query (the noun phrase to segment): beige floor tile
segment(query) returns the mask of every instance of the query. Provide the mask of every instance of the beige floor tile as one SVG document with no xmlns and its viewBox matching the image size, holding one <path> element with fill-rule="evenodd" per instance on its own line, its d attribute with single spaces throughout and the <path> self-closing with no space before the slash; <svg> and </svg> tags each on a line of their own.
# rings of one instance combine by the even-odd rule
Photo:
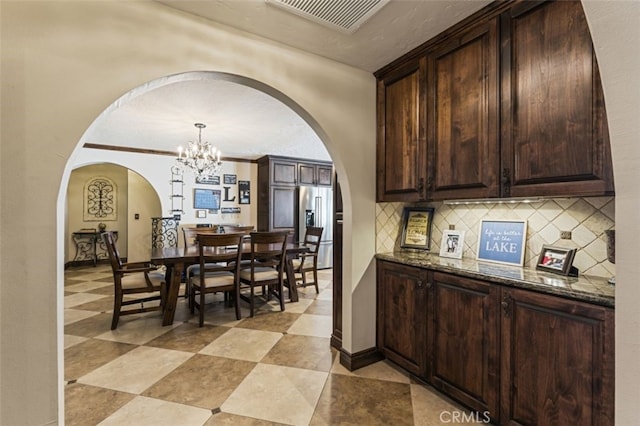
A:
<svg viewBox="0 0 640 426">
<path fill-rule="evenodd" d="M 118 391 L 74 383 L 65 386 L 65 426 L 91 426 L 96 425 L 130 401 L 136 396 L 134 395 Z"/>
<path fill-rule="evenodd" d="M 88 293 L 76 293 L 64 297 L 64 308 L 70 308 L 90 302 L 97 300 L 106 298 L 106 296 L 96 294 Z"/>
<path fill-rule="evenodd" d="M 320 337 L 331 337 L 332 329 L 332 317 L 321 315 L 316 315 L 302 314 L 290 327 L 287 332 L 290 334 L 296 334 Z"/>
<path fill-rule="evenodd" d="M 221 407 L 223 412 L 292 425 L 307 425 L 312 417 L 315 407 L 327 377 L 327 373 L 295 368 L 272 365 L 258 364 Z"/>
<path fill-rule="evenodd" d="M 78 379 L 79 383 L 138 394 L 142 392 L 172 371 L 195 354 L 190 353 L 149 347 L 139 347 L 133 350 Z"/>
<path fill-rule="evenodd" d="M 304 313 L 307 308 L 313 303 L 313 299 L 299 298 L 299 302 L 287 302 L 285 306 L 286 312 L 291 313 Z"/>
<path fill-rule="evenodd" d="M 212 414 L 210 410 L 139 396 L 135 398 L 130 402 L 125 405 L 104 421 L 100 423 L 100 426 L 140 426 L 183 425 L 199 425 L 203 424 L 210 418 Z"/>
<path fill-rule="evenodd" d="M 174 323 L 172 326 L 161 327 L 162 319 L 158 311 L 148 313 L 148 314 L 121 316 L 119 320 L 118 327 L 114 330 L 109 330 L 94 337 L 100 339 L 140 345 L 146 343 L 180 325 L 180 323 Z"/>
<path fill-rule="evenodd" d="M 267 421 L 244 416 L 240 416 L 228 413 L 224 413 L 220 412 L 211 417 L 203 426 L 221 426 L 225 425 L 234 426 L 289 426 L 281 423 Z"/>
<path fill-rule="evenodd" d="M 98 312 L 88 311 L 73 309 L 65 309 L 64 314 L 64 322 L 65 326 L 79 321 L 84 320 L 93 316 L 98 315 Z"/>
<path fill-rule="evenodd" d="M 66 334 L 64 336 L 64 349 L 66 349 L 82 342 L 88 340 L 88 338 L 79 336 L 75 336 Z"/>
<path fill-rule="evenodd" d="M 321 315 L 332 316 L 333 308 L 333 300 L 313 300 L 309 307 L 304 313 L 308 314 L 317 315 Z"/>
<path fill-rule="evenodd" d="M 75 293 L 84 292 L 93 292 L 94 290 L 108 288 L 113 294 L 113 283 L 109 283 L 93 281 L 84 281 L 74 285 L 65 286 L 64 290 L 70 292 L 77 292 Z"/>
<path fill-rule="evenodd" d="M 408 384 L 411 381 L 407 373 L 404 372 L 387 361 L 384 360 L 361 368 L 352 372 L 340 364 L 339 359 L 338 355 L 334 360 L 334 362 L 330 373 L 382 380 Z"/>
<path fill-rule="evenodd" d="M 443 396 L 431 388 L 423 385 L 411 384 L 411 396 L 416 426 L 438 426 L 444 424 L 484 424 L 488 423 L 487 419 L 481 412 L 472 414 L 454 402 Z M 477 422 L 472 420 L 478 420 Z"/>
<path fill-rule="evenodd" d="M 257 363 L 252 362 L 205 355 L 195 355 L 145 391 L 142 395 L 154 398 L 202 408 L 213 409 L 219 408 L 229 396 L 253 369 Z"/>
<path fill-rule="evenodd" d="M 135 345 L 92 339 L 88 339 L 83 342 L 69 348 L 64 351 L 65 367 L 64 380 L 69 381 L 77 379 L 83 376 L 126 353 L 136 348 Z M 86 355 L 91 353 L 91 357 Z"/>
<path fill-rule="evenodd" d="M 158 337 L 146 343 L 146 346 L 158 347 L 166 349 L 170 349 L 197 353 L 213 341 L 228 331 L 229 327 L 219 326 L 213 326 L 205 323 L 203 327 L 199 327 L 197 321 L 193 323 L 185 323 L 181 324 Z"/>
<path fill-rule="evenodd" d="M 94 315 L 84 319 L 67 324 L 65 324 L 65 333 L 71 335 L 86 337 L 94 337 L 105 332 L 110 329 L 112 317 L 111 313 L 100 313 L 94 312 Z M 67 314 L 69 310 L 65 310 L 65 317 Z"/>
<path fill-rule="evenodd" d="M 252 318 L 250 317 L 242 320 L 236 327 L 239 328 L 244 328 L 267 331 L 271 331 L 281 333 L 285 333 L 298 318 L 301 314 L 297 314 L 288 312 L 274 311 L 276 312 L 259 312 Z"/>
<path fill-rule="evenodd" d="M 390 425 L 398 426 L 403 425 L 413 425 L 413 413 L 411 403 L 410 385 L 344 375 L 330 374 L 315 411 L 311 425 Z"/>
<path fill-rule="evenodd" d="M 327 372 L 331 369 L 333 356 L 329 338 L 287 334 L 282 337 L 278 342 L 261 361 L 261 363 L 274 364 L 285 366 L 308 369 Z"/>
<path fill-rule="evenodd" d="M 333 291 L 331 288 L 327 288 L 320 291 L 316 298 L 318 300 L 332 300 L 333 298 Z"/>
<path fill-rule="evenodd" d="M 272 348 L 283 335 L 275 332 L 237 328 L 232 328 L 200 351 L 201 354 L 211 355 L 248 361 L 259 362 Z"/>
</svg>

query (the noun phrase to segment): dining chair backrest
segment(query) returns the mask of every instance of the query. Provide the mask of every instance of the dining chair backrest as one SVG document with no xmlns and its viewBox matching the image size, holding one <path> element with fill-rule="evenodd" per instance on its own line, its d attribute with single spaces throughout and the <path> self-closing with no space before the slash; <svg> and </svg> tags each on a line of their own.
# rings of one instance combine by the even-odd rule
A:
<svg viewBox="0 0 640 426">
<path fill-rule="evenodd" d="M 201 281 L 204 281 L 206 274 L 212 272 L 219 272 L 226 271 L 233 272 L 237 276 L 241 262 L 242 252 L 242 234 L 197 233 L 199 254 L 200 276 Z M 229 249 L 229 247 L 234 247 L 234 249 Z"/>
<path fill-rule="evenodd" d="M 282 273 L 284 269 L 285 256 L 288 232 L 251 232 L 250 235 L 251 257 L 250 255 L 252 272 L 257 267 L 273 267 L 277 269 Z"/>
<path fill-rule="evenodd" d="M 213 227 L 184 227 L 182 228 L 184 240 L 184 246 L 185 250 L 191 247 L 197 247 L 197 234 L 218 234 L 218 226 Z"/>
<path fill-rule="evenodd" d="M 318 253 L 322 236 L 323 231 L 323 227 L 312 227 L 307 227 L 303 243 L 308 248 L 310 253 Z"/>
<path fill-rule="evenodd" d="M 243 233 L 248 234 L 253 231 L 255 227 L 251 225 L 241 226 L 243 225 L 225 225 L 223 226 L 222 226 L 224 234 L 225 233 Z"/>
<path fill-rule="evenodd" d="M 106 247 L 111 266 L 114 273 L 122 268 L 123 263 L 122 263 L 115 241 L 115 237 L 111 231 L 106 231 L 101 234 L 102 239 Z"/>
</svg>

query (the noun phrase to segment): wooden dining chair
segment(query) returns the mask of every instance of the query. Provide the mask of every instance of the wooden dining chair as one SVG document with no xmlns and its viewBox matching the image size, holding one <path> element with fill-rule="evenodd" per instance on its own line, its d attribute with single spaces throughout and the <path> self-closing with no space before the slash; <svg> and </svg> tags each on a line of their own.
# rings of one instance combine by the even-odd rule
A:
<svg viewBox="0 0 640 426">
<path fill-rule="evenodd" d="M 255 227 L 251 225 L 223 225 L 222 228 L 224 233 L 241 233 L 248 234 L 253 231 Z"/>
<path fill-rule="evenodd" d="M 205 300 L 206 294 L 224 292 L 232 295 L 236 312 L 236 317 L 239 321 L 241 317 L 239 302 L 239 280 L 240 262 L 242 255 L 242 234 L 204 234 L 198 234 L 199 267 L 190 278 L 189 291 L 189 302 L 190 312 L 194 315 L 196 307 L 199 312 L 199 326 L 202 327 L 204 322 Z M 229 246 L 237 246 L 232 250 L 228 249 Z"/>
<path fill-rule="evenodd" d="M 113 330 L 117 328 L 120 316 L 160 310 L 164 304 L 166 293 L 165 276 L 148 262 L 122 263 L 112 232 L 103 232 L 101 236 L 107 250 L 113 274 L 114 286 L 114 304 L 111 328 Z M 161 301 L 158 306 L 144 306 L 144 303 L 157 300 Z M 123 306 L 140 304 L 139 308 L 123 310 Z M 124 297 L 132 295 L 145 295 L 137 298 Z"/>
<path fill-rule="evenodd" d="M 199 234 L 218 234 L 218 226 L 204 227 L 184 227 L 182 227 L 183 235 L 183 241 L 185 252 L 191 248 L 197 248 L 198 244 L 197 238 Z M 189 298 L 190 286 L 190 280 L 199 269 L 199 264 L 189 265 L 184 272 L 184 275 L 182 280 L 185 284 L 185 298 Z"/>
<path fill-rule="evenodd" d="M 315 287 L 317 293 L 319 293 L 318 280 L 317 274 L 318 256 L 323 229 L 322 227 L 310 227 L 309 225 L 306 229 L 303 245 L 307 247 L 309 251 L 300 255 L 297 259 L 292 259 L 292 264 L 294 272 L 296 276 L 296 283 L 293 284 L 297 286 L 297 276 L 300 275 L 303 287 L 313 284 Z M 313 277 L 313 281 L 311 282 L 307 281 L 307 273 L 312 273 Z"/>
<path fill-rule="evenodd" d="M 281 311 L 285 310 L 284 304 L 283 279 L 285 264 L 287 237 L 287 232 L 250 232 L 250 244 L 251 250 L 249 263 L 241 266 L 240 275 L 240 287 L 249 287 L 251 295 L 247 298 L 244 294 L 239 296 L 250 303 L 250 316 L 254 317 L 255 307 L 255 287 L 261 287 L 263 297 L 268 301 L 271 295 L 279 299 Z"/>
</svg>

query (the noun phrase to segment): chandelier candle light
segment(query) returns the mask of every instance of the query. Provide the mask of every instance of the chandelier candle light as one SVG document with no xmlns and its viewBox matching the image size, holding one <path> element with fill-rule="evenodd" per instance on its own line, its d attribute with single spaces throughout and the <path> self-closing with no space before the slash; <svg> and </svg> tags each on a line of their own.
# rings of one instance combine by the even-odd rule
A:
<svg viewBox="0 0 640 426">
<path fill-rule="evenodd" d="M 201 134 L 206 125 L 201 123 L 195 123 L 194 126 L 199 129 L 199 133 L 197 142 L 189 142 L 188 148 L 183 152 L 182 146 L 178 146 L 178 155 L 177 162 L 180 167 L 188 167 L 193 174 L 198 178 L 203 178 L 212 176 L 218 174 L 222 166 L 221 157 L 221 152 L 214 147 L 208 142 L 202 142 Z"/>
</svg>

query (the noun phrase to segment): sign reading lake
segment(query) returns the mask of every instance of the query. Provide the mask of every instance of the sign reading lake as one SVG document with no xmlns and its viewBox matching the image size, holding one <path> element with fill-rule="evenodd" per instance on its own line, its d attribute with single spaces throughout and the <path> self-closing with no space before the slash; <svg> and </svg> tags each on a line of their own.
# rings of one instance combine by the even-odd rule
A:
<svg viewBox="0 0 640 426">
<path fill-rule="evenodd" d="M 524 254 L 526 242 L 526 221 L 490 220 L 482 220 L 481 222 L 478 242 L 477 259 L 487 261 L 522 266 L 524 258 Z"/>
</svg>

